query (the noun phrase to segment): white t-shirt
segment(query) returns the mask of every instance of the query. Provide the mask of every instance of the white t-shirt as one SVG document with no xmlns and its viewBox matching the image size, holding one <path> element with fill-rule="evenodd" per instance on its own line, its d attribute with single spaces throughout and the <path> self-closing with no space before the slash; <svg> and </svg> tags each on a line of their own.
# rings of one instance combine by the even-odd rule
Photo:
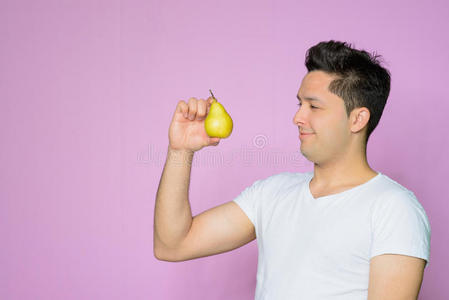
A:
<svg viewBox="0 0 449 300">
<path fill-rule="evenodd" d="M 284 172 L 255 182 L 234 199 L 255 226 L 259 254 L 255 300 L 338 300 L 366 300 L 368 293 L 370 259 L 374 256 L 387 253 L 408 255 L 424 259 L 429 263 L 431 229 L 426 213 L 412 192 L 382 173 L 365 183 L 340 193 L 314 199 L 309 188 L 309 183 L 313 177 L 313 172 L 302 173 Z"/>
</svg>

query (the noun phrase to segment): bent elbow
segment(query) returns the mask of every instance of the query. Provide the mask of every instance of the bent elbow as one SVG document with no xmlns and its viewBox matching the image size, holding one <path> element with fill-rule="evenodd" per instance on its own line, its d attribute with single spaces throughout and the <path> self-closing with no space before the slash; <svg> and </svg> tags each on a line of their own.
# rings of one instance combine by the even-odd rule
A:
<svg viewBox="0 0 449 300">
<path fill-rule="evenodd" d="M 156 259 L 160 261 L 173 262 L 177 262 L 182 261 L 184 260 L 179 259 L 172 253 L 170 253 L 174 251 L 167 251 L 162 249 L 154 248 L 153 250 L 153 254 Z"/>
</svg>

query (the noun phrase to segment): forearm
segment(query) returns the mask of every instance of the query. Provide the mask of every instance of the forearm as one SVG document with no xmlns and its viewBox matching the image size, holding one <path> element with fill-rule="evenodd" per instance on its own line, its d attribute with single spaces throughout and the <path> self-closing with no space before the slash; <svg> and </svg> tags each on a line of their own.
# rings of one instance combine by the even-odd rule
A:
<svg viewBox="0 0 449 300">
<path fill-rule="evenodd" d="M 168 147 L 167 156 L 156 197 L 154 216 L 154 249 L 174 249 L 183 239 L 187 234 L 190 228 L 192 221 L 192 214 L 188 196 L 190 180 L 191 166 L 193 159 L 193 152 L 187 151 L 173 150 Z"/>
</svg>

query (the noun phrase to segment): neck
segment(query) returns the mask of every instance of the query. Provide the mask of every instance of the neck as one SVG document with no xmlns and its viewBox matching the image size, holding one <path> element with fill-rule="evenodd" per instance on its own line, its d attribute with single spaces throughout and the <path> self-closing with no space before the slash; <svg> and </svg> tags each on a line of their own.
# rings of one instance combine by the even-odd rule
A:
<svg viewBox="0 0 449 300">
<path fill-rule="evenodd" d="M 374 171 L 369 165 L 367 161 L 365 148 L 358 151 L 347 151 L 345 156 L 336 159 L 321 163 L 314 163 L 314 175 L 313 180 L 316 186 L 334 187 L 348 185 L 357 185 L 366 182 L 378 174 L 378 172 Z"/>
</svg>

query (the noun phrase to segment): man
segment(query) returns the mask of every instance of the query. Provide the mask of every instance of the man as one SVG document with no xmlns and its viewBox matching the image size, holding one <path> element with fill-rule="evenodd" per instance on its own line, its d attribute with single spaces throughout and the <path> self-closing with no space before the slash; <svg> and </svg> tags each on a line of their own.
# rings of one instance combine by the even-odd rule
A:
<svg viewBox="0 0 449 300">
<path fill-rule="evenodd" d="M 424 269 L 430 255 L 430 227 L 425 211 L 412 192 L 387 176 L 372 169 L 367 162 L 366 147 L 369 136 L 378 124 L 390 91 L 390 73 L 380 65 L 378 58 L 342 42 L 331 41 L 320 43 L 309 49 L 306 58 L 307 73 L 298 92 L 299 108 L 292 121 L 298 127 L 302 154 L 314 164 L 314 171 L 305 173 L 284 172 L 257 181 L 245 190 L 234 200 L 210 209 L 192 218 L 188 196 L 191 166 L 194 153 L 204 147 L 219 144 L 220 139 L 208 137 L 204 129 L 204 121 L 212 99 L 202 100 L 190 98 L 188 103 L 179 101 L 170 126 L 168 152 L 156 199 L 154 225 L 154 253 L 157 259 L 168 261 L 183 261 L 233 250 L 257 238 L 259 251 L 256 294 L 256 299 L 330 299 L 359 300 L 417 299 L 423 278 Z"/>
</svg>

